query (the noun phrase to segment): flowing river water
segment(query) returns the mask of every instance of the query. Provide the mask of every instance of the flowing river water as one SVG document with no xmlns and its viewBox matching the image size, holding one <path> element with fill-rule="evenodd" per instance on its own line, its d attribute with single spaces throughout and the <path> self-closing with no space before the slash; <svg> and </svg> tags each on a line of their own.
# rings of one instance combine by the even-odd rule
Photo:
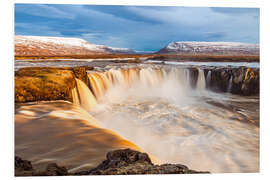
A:
<svg viewBox="0 0 270 180">
<path fill-rule="evenodd" d="M 91 86 L 90 90 L 82 81 L 77 79 L 77 88 L 72 90 L 73 98 L 73 104 L 63 101 L 31 103 L 20 104 L 16 107 L 15 118 L 15 133 L 16 152 L 33 161 L 37 165 L 47 162 L 54 161 L 62 162 L 73 170 L 92 167 L 102 160 L 105 152 L 111 149 L 125 147 L 140 149 L 148 153 L 159 163 L 178 163 L 186 165 L 191 169 L 221 173 L 228 172 L 259 172 L 259 126 L 254 122 L 259 122 L 259 96 L 240 96 L 227 93 L 217 93 L 210 91 L 206 88 L 208 79 L 200 68 L 196 88 L 191 88 L 190 77 L 188 69 L 170 66 L 158 67 L 151 66 L 143 67 L 136 66 L 127 68 L 109 67 L 100 71 L 89 71 L 88 76 Z M 28 138 L 33 134 L 33 130 L 37 136 Z"/>
</svg>

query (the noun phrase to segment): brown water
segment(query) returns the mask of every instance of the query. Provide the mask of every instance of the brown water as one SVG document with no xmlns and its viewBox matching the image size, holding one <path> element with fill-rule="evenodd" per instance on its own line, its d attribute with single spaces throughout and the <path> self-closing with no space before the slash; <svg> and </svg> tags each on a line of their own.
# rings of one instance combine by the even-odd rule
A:
<svg viewBox="0 0 270 180">
<path fill-rule="evenodd" d="M 103 160 L 107 151 L 113 149 L 122 147 L 141 148 L 158 159 L 161 163 L 178 163 L 187 165 L 191 169 L 215 172 L 259 172 L 259 96 L 248 97 L 238 96 L 227 93 L 219 94 L 211 92 L 205 89 L 206 79 L 203 72 L 200 68 L 196 90 L 189 87 L 189 71 L 179 68 L 141 68 L 117 69 L 111 69 L 105 72 L 89 72 L 89 78 L 93 92 L 89 91 L 86 86 L 77 81 L 77 89 L 72 91 L 76 106 L 64 101 L 23 104 L 16 107 L 15 124 L 15 144 L 16 154 L 33 161 L 35 165 L 40 166 L 45 163 L 55 161 L 68 166 L 72 170 L 92 167 Z"/>
<path fill-rule="evenodd" d="M 104 160 L 107 152 L 114 149 L 125 148 L 141 149 L 129 141 L 124 139 L 117 134 L 107 129 L 101 128 L 96 121 L 90 114 L 80 107 L 65 101 L 53 101 L 49 102 L 27 103 L 16 106 L 15 119 L 15 154 L 31 161 L 36 169 L 44 169 L 47 164 L 51 162 L 56 162 L 57 164 L 66 166 L 70 171 L 85 170 L 95 167 Z"/>
</svg>

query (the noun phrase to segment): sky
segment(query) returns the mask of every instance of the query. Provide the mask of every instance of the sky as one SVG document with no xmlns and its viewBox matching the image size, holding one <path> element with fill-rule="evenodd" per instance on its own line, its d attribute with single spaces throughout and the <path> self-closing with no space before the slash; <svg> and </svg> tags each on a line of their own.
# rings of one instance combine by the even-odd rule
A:
<svg viewBox="0 0 270 180">
<path fill-rule="evenodd" d="M 129 48 L 139 51 L 157 51 L 171 42 L 178 41 L 215 41 L 234 42 L 259 43 L 259 27 L 260 13 L 258 8 L 223 8 L 193 7 L 137 6 L 128 6 L 76 5 L 54 4 L 15 4 L 15 35 L 49 36 L 82 38 L 92 43 L 106 45 L 114 47 Z"/>
</svg>

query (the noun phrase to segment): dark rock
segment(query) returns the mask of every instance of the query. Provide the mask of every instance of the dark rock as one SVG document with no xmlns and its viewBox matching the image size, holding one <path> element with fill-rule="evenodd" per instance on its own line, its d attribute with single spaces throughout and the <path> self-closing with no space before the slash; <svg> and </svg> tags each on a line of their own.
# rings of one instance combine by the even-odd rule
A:
<svg viewBox="0 0 270 180">
<path fill-rule="evenodd" d="M 197 84 L 198 76 L 199 72 L 197 68 L 189 68 L 190 78 L 190 85 L 192 88 L 196 88 Z"/>
<path fill-rule="evenodd" d="M 48 164 L 45 173 L 44 171 L 45 175 L 50 176 L 59 176 L 68 175 L 68 172 L 66 168 L 65 167 L 61 167 L 59 166 L 55 163 L 52 163 Z"/>
<path fill-rule="evenodd" d="M 33 170 L 33 168 L 31 162 L 26 160 L 22 160 L 20 157 L 16 156 L 15 157 L 15 169 L 19 169 L 29 171 L 29 170 Z"/>
<path fill-rule="evenodd" d="M 33 174 L 33 169 L 32 165 L 30 161 L 24 160 L 17 156 L 15 156 L 15 176 L 32 176 Z"/>
<path fill-rule="evenodd" d="M 207 71 L 211 71 L 211 81 L 207 83 L 207 88 L 217 92 L 229 92 L 233 94 L 245 95 L 246 96 L 251 95 L 255 95 L 259 94 L 259 69 L 257 68 L 248 68 L 244 67 L 234 68 L 228 67 L 230 68 L 217 68 L 205 70 L 205 75 Z M 229 85 L 230 83 L 230 79 L 231 81 L 231 85 Z M 207 78 L 207 75 L 204 77 Z"/>
<path fill-rule="evenodd" d="M 88 85 L 88 88 L 90 84 L 89 83 L 87 74 L 86 69 L 85 67 L 74 67 L 70 69 L 74 72 L 75 77 L 81 80 L 86 84 Z M 91 69 L 93 69 L 93 67 L 88 67 Z"/>
<path fill-rule="evenodd" d="M 149 157 L 146 153 L 143 153 L 129 149 L 120 149 L 122 150 L 117 150 L 107 153 L 107 159 L 95 168 L 89 171 L 88 174 L 95 175 L 114 175 L 137 174 L 173 174 L 196 173 L 208 173 L 206 172 L 201 172 L 190 170 L 185 166 L 180 164 L 172 164 L 154 165 L 151 161 Z"/>
<path fill-rule="evenodd" d="M 53 176 L 76 175 L 118 175 L 141 174 L 177 174 L 210 173 L 208 172 L 190 170 L 187 166 L 179 164 L 170 164 L 154 165 L 151 161 L 148 155 L 144 153 L 130 149 L 119 149 L 121 150 L 116 150 L 108 152 L 106 156 L 107 159 L 103 161 L 100 165 L 88 171 L 81 171 L 73 173 L 69 173 L 65 167 L 61 167 L 54 163 L 49 163 L 45 171 L 35 171 L 32 167 L 30 161 L 21 160 L 19 157 L 15 157 L 15 176 Z M 20 169 L 20 171 L 17 170 Z"/>
</svg>

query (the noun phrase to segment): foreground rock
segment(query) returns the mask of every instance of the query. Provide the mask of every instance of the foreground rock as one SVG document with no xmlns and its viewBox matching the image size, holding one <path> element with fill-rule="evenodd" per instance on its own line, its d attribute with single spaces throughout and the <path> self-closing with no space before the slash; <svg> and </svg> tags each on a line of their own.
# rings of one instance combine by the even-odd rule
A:
<svg viewBox="0 0 270 180">
<path fill-rule="evenodd" d="M 119 175 L 142 174 L 182 174 L 205 173 L 210 173 L 206 172 L 191 170 L 186 166 L 179 164 L 170 164 L 154 165 L 149 157 L 146 153 L 142 153 L 131 149 L 121 149 L 109 152 L 108 152 L 105 160 L 95 168 L 91 169 L 88 171 L 82 171 L 74 173 L 69 173 L 65 167 L 61 167 L 54 163 L 49 164 L 45 170 L 39 172 L 33 169 L 30 161 L 23 160 L 19 157 L 15 157 L 15 176 L 52 176 L 75 175 Z"/>
</svg>

